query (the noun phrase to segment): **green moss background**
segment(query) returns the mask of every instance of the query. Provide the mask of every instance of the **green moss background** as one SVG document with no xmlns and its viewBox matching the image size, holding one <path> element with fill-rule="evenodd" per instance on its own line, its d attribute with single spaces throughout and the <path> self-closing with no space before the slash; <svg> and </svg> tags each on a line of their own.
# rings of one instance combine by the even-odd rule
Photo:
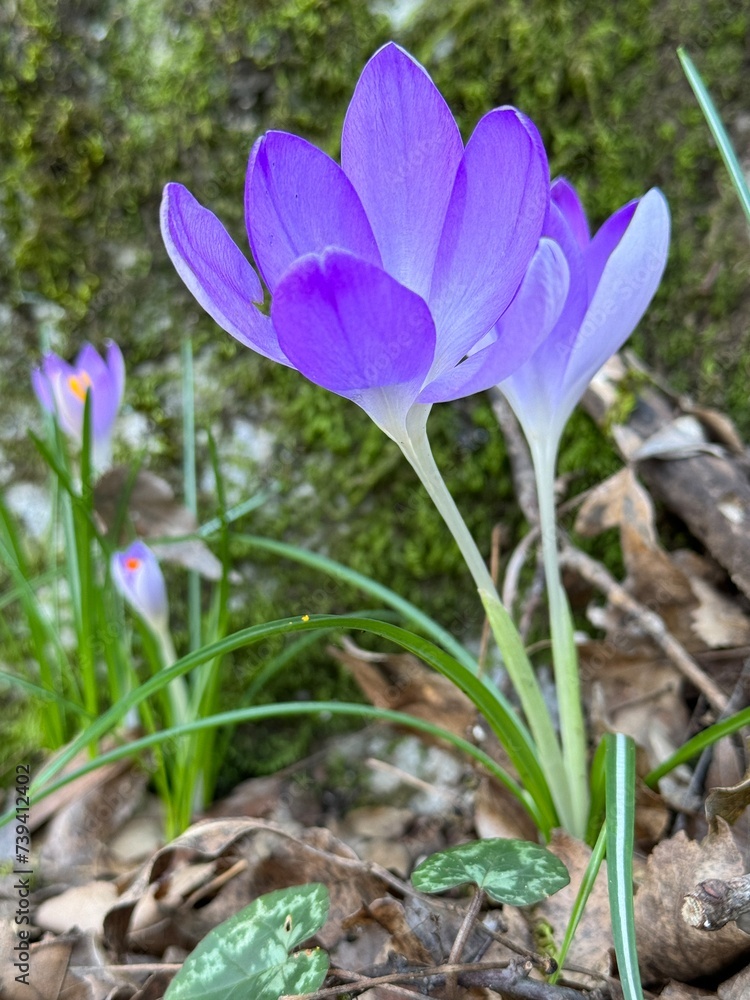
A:
<svg viewBox="0 0 750 1000">
<path fill-rule="evenodd" d="M 750 265 L 746 225 L 675 55 L 676 45 L 686 44 L 712 90 L 741 156 L 750 147 L 750 108 L 744 104 L 750 59 L 750 7 L 721 0 L 633 0 L 619 6 L 599 0 L 438 0 L 419 6 L 396 28 L 392 7 L 351 0 L 20 0 L 0 8 L 0 115 L 0 321 L 2 325 L 2 391 L 6 416 L 2 429 L 2 485 L 42 477 L 42 469 L 15 425 L 38 422 L 27 375 L 43 340 L 70 357 L 86 338 L 99 346 L 109 336 L 122 344 L 128 368 L 127 407 L 145 416 L 149 466 L 172 481 L 179 493 L 180 414 L 178 363 L 181 338 L 191 335 L 196 355 L 198 426 L 215 434 L 221 454 L 233 453 L 229 480 L 234 500 L 262 487 L 274 495 L 243 527 L 305 544 L 393 586 L 461 635 L 475 638 L 481 623 L 471 585 L 448 535 L 396 450 L 355 406 L 240 348 L 197 308 L 168 261 L 157 230 L 160 195 L 166 181 L 181 181 L 220 216 L 241 245 L 245 245 L 242 197 L 246 159 L 253 140 L 269 127 L 301 133 L 336 156 L 343 115 L 361 68 L 378 46 L 394 37 L 427 66 L 468 136 L 479 116 L 497 104 L 514 103 L 535 119 L 548 148 L 553 174 L 565 174 L 578 186 L 594 224 L 654 184 L 664 189 L 673 213 L 673 242 L 666 280 L 632 344 L 679 389 L 727 409 L 748 436 Z M 436 408 L 430 425 L 437 457 L 479 543 L 487 552 L 493 523 L 503 522 L 509 545 L 522 525 L 512 499 L 503 443 L 484 397 Z M 363 599 L 301 570 L 237 551 L 249 583 L 232 601 L 237 626 L 297 610 L 342 611 L 360 606 Z M 567 434 L 561 467 L 581 473 L 575 485 L 583 488 L 617 466 L 592 424 L 578 415 Z M 270 433 L 269 455 L 242 452 L 242 439 Z M 214 514 L 215 499 L 208 474 L 201 497 L 202 514 Z M 314 688 L 322 657 L 296 682 Z M 203 471 L 209 467 L 205 433 L 198 458 Z"/>
</svg>

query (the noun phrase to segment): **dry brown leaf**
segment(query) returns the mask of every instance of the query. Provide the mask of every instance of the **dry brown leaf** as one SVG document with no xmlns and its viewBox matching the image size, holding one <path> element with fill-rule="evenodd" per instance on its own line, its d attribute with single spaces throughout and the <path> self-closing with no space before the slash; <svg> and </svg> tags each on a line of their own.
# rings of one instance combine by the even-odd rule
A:
<svg viewBox="0 0 750 1000">
<path fill-rule="evenodd" d="M 359 649 L 351 640 L 346 640 L 343 649 L 331 646 L 327 651 L 349 669 L 365 695 L 376 707 L 398 710 L 441 726 L 451 732 L 464 737 L 476 721 L 477 712 L 470 700 L 447 678 L 431 670 L 411 654 L 379 654 Z"/>
<path fill-rule="evenodd" d="M 616 527 L 620 528 L 626 524 L 633 526 L 645 539 L 655 544 L 656 540 L 653 505 L 648 494 L 638 482 L 631 468 L 625 467 L 594 488 L 588 495 L 580 507 L 575 523 L 574 530 L 586 537 L 594 537 L 609 528 Z"/>
<path fill-rule="evenodd" d="M 721 449 L 716 445 L 709 442 L 705 429 L 695 417 L 689 414 L 682 414 L 659 428 L 645 440 L 631 458 L 640 461 L 648 459 L 677 460 L 691 457 L 697 454 L 722 454 Z"/>
<path fill-rule="evenodd" d="M 299 838 L 279 837 L 271 853 L 257 865 L 254 875 L 254 885 L 258 895 L 292 885 L 311 882 L 321 882 L 327 885 L 330 897 L 329 919 L 316 937 L 324 947 L 331 948 L 340 938 L 342 921 L 359 910 L 362 904 L 382 896 L 385 886 L 378 877 L 370 873 L 367 867 L 349 847 L 335 837 L 326 828 L 314 828 L 303 831 Z"/>
<path fill-rule="evenodd" d="M 742 611 L 736 602 L 722 594 L 709 582 L 693 577 L 690 582 L 692 590 L 699 603 L 691 612 L 693 632 L 709 649 L 728 648 L 750 644 L 750 620 Z"/>
<path fill-rule="evenodd" d="M 745 445 L 733 421 L 725 414 L 712 408 L 698 406 L 687 403 L 683 406 L 686 411 L 696 416 L 707 429 L 713 439 L 723 445 L 735 455 L 741 456 L 745 455 Z"/>
<path fill-rule="evenodd" d="M 325 946 L 339 939 L 341 920 L 366 902 L 383 894 L 384 886 L 345 844 L 335 838 L 328 830 L 314 828 L 298 833 L 297 828 L 252 818 L 200 821 L 147 862 L 104 920 L 106 940 L 119 955 L 137 944 L 139 950 L 161 955 L 169 945 L 190 949 L 212 928 L 263 893 L 316 880 L 327 884 L 332 899 L 329 921 L 318 936 Z"/>
<path fill-rule="evenodd" d="M 722 800 L 722 807 L 716 812 L 730 823 L 736 844 L 746 861 L 750 863 L 750 809 L 742 808 L 742 795 L 741 788 L 744 782 L 750 778 L 748 748 L 737 744 L 736 737 L 728 736 L 717 741 L 711 749 L 710 760 L 703 786 L 710 797 L 715 789 L 718 793 L 717 801 Z M 704 811 L 697 814 L 694 819 L 695 836 L 704 836 L 708 831 L 712 818 L 713 806 L 706 803 Z M 732 794 L 734 787 L 738 788 L 737 796 Z M 724 799 L 725 792 L 729 793 L 728 799 Z"/>
<path fill-rule="evenodd" d="M 648 753 L 649 769 L 658 766 L 683 742 L 689 715 L 681 693 L 682 681 L 677 669 L 669 662 L 645 651 L 631 654 L 619 651 L 614 642 L 605 640 L 580 645 L 579 650 L 582 676 L 591 690 L 591 715 L 596 727 L 602 732 L 617 731 L 629 735 Z M 630 646 L 629 639 L 623 645 Z"/>
<path fill-rule="evenodd" d="M 367 908 L 374 919 L 387 930 L 390 936 L 388 946 L 411 963 L 427 965 L 440 960 L 440 956 L 434 956 L 417 936 L 408 922 L 403 904 L 391 897 L 384 897 L 372 901 Z"/>
<path fill-rule="evenodd" d="M 248 779 L 236 785 L 227 797 L 212 803 L 206 813 L 211 817 L 270 817 L 278 807 L 284 784 L 284 779 L 280 773 L 268 776 Z"/>
<path fill-rule="evenodd" d="M 738 820 L 750 803 L 750 775 L 746 775 L 742 781 L 732 787 L 713 787 L 707 797 L 705 806 L 707 819 L 711 827 L 716 828 L 718 817 L 733 825 Z"/>
<path fill-rule="evenodd" d="M 718 1000 L 746 1000 L 750 995 L 750 966 L 748 966 L 727 981 L 719 985 L 717 992 Z"/>
<path fill-rule="evenodd" d="M 640 850 L 649 850 L 660 841 L 668 829 L 672 819 L 672 814 L 671 810 L 661 795 L 639 782 L 636 789 L 635 830 L 635 840 Z M 637 768 L 640 775 L 647 773 L 651 768 L 650 762 L 646 762 L 646 752 L 640 747 L 637 756 Z"/>
<path fill-rule="evenodd" d="M 106 881 L 95 881 L 84 885 L 74 887 L 44 901 L 35 909 L 34 923 L 42 929 L 64 934 L 76 928 L 98 935 L 103 934 L 103 919 L 118 896 L 114 883 Z"/>
<path fill-rule="evenodd" d="M 636 526 L 627 523 L 622 526 L 621 535 L 623 557 L 627 571 L 627 577 L 623 585 L 639 602 L 657 611 L 680 641 L 690 634 L 688 614 L 696 602 L 689 580 L 674 563 L 668 553 L 658 543 L 652 543 L 644 537 Z M 684 611 L 685 624 L 681 619 L 674 621 L 674 609 Z"/>
<path fill-rule="evenodd" d="M 750 952 L 750 937 L 731 925 L 710 933 L 690 927 L 684 922 L 681 912 L 685 895 L 699 882 L 713 878 L 726 879 L 743 873 L 744 865 L 728 825 L 722 820 L 717 820 L 718 830 L 700 843 L 688 840 L 682 832 L 656 846 L 649 857 L 644 877 L 635 897 L 635 918 L 641 970 L 645 983 L 669 979 L 687 981 L 717 973 Z"/>
<path fill-rule="evenodd" d="M 575 527 L 584 535 L 593 536 L 608 528 L 619 527 L 624 561 L 627 569 L 626 590 L 642 604 L 657 611 L 677 640 L 688 649 L 723 648 L 743 645 L 750 642 L 750 621 L 736 602 L 723 594 L 716 586 L 724 577 L 716 578 L 714 564 L 690 552 L 667 553 L 660 545 L 655 530 L 653 505 L 648 494 L 638 482 L 630 468 L 625 468 L 601 484 L 590 493 L 580 508 Z"/>
<path fill-rule="evenodd" d="M 49 822 L 40 855 L 49 879 L 52 872 L 71 885 L 77 880 L 88 880 L 101 869 L 110 870 L 113 862 L 107 846 L 113 835 L 137 809 L 148 779 L 144 771 L 129 761 L 122 761 L 96 769 L 89 777 L 85 791 L 56 812 Z"/>
<path fill-rule="evenodd" d="M 568 963 L 607 976 L 611 971 L 610 953 L 613 943 L 607 886 L 606 863 L 603 861 L 568 955 Z M 543 900 L 533 908 L 534 920 L 543 920 L 551 926 L 556 943 L 560 943 L 567 927 L 580 885 L 591 855 L 590 847 L 560 830 L 556 830 L 548 847 L 566 866 L 570 874 L 570 883 L 555 894 Z M 583 985 L 598 985 L 599 981 L 589 977 L 583 977 Z M 571 978 L 571 974 L 566 973 L 566 978 Z"/>
<path fill-rule="evenodd" d="M 716 993 L 712 991 L 708 991 L 697 987 L 689 986 L 683 983 L 671 981 L 659 995 L 660 1000 L 703 1000 L 703 998 L 716 998 Z"/>
<path fill-rule="evenodd" d="M 653 504 L 649 495 L 639 483 L 630 467 L 626 467 L 593 490 L 583 503 L 576 519 L 575 528 L 586 536 L 593 536 L 608 528 L 619 527 L 621 546 L 627 573 L 623 586 L 636 600 L 658 612 L 679 641 L 684 643 L 686 638 L 693 639 L 689 614 L 696 602 L 688 578 L 659 543 L 655 528 Z M 622 632 L 622 623 L 618 614 L 618 631 Z M 637 629 L 637 622 L 630 627 Z"/>
<path fill-rule="evenodd" d="M 329 952 L 332 965 L 347 969 L 368 969 L 379 965 L 384 955 L 388 956 L 389 931 L 374 918 L 367 907 L 363 906 L 355 913 L 346 918 L 342 926 L 346 933 Z"/>
<path fill-rule="evenodd" d="M 250 819 L 204 820 L 192 826 L 179 837 L 159 850 L 147 861 L 107 915 L 104 922 L 105 938 L 116 954 L 123 954 L 126 949 L 126 940 L 131 917 L 136 904 L 149 890 L 153 882 L 157 889 L 160 881 L 169 877 L 171 871 L 191 860 L 209 860 L 217 858 L 225 852 L 239 839 L 263 822 Z"/>
<path fill-rule="evenodd" d="M 199 525 L 193 513 L 175 499 L 174 493 L 168 482 L 143 468 L 138 472 L 126 497 L 131 471 L 127 466 L 117 466 L 104 474 L 94 486 L 94 504 L 96 513 L 108 532 L 116 522 L 120 503 L 124 502 L 136 534 L 146 540 L 158 538 L 176 538 L 194 533 Z M 197 572 L 211 580 L 219 580 L 222 575 L 222 564 L 206 545 L 197 538 L 170 543 L 155 544 L 151 546 L 159 558 L 172 561 Z M 124 536 L 119 542 L 125 543 Z"/>
<path fill-rule="evenodd" d="M 16 981 L 17 970 L 10 961 L 0 962 L 0 996 L 5 1000 L 101 1000 L 113 996 L 132 997 L 137 988 L 129 983 L 129 978 L 113 972 L 103 963 L 103 956 L 89 933 L 72 932 L 57 936 L 47 936 L 32 945 L 29 963 L 31 967 L 28 984 Z M 0 942 L 5 956 L 13 953 L 5 950 L 5 945 L 14 946 L 14 931 L 0 925 Z"/>
<path fill-rule="evenodd" d="M 494 778 L 487 776 L 482 776 L 475 798 L 474 807 L 474 827 L 480 839 L 487 839 L 497 837 L 513 839 L 536 840 L 537 832 L 531 817 L 512 794 Z"/>
</svg>

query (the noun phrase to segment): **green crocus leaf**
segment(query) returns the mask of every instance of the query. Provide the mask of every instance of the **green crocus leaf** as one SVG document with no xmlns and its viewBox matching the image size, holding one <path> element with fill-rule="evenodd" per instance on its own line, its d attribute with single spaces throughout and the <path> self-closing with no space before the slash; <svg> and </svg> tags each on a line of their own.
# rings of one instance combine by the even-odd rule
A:
<svg viewBox="0 0 750 1000">
<path fill-rule="evenodd" d="M 519 906 L 530 905 L 556 892 L 570 882 L 569 874 L 563 863 L 554 855 L 542 846 L 527 841 L 495 838 L 477 841 L 453 847 L 430 856 L 415 869 L 412 875 L 412 883 L 419 890 L 431 893 L 441 892 L 471 881 L 485 891 L 492 901 Z"/>
<path fill-rule="evenodd" d="M 328 968 L 328 955 L 319 948 L 289 954 L 292 949 L 315 933 L 325 922 L 329 908 L 329 895 L 325 885 L 314 883 L 285 889 L 264 895 L 215 928 L 197 945 L 167 989 L 164 1000 L 264 1000 L 277 1000 L 282 995 L 312 993 L 320 988 Z"/>
</svg>

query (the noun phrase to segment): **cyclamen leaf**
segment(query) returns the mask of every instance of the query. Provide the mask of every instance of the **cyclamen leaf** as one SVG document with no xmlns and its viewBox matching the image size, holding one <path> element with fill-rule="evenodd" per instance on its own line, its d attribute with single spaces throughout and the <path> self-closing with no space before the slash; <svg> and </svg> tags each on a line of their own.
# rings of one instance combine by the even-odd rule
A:
<svg viewBox="0 0 750 1000">
<path fill-rule="evenodd" d="M 495 838 L 460 845 L 432 855 L 420 864 L 412 874 L 412 884 L 421 891 L 437 893 L 471 881 L 483 889 L 491 900 L 518 906 L 530 905 L 556 892 L 570 882 L 569 874 L 564 864 L 554 855 L 542 846 L 522 840 Z"/>
<path fill-rule="evenodd" d="M 165 993 L 164 1000 L 262 1000 L 277 1000 L 282 995 L 312 993 L 320 988 L 328 968 L 328 955 L 320 948 L 290 954 L 291 950 L 322 927 L 328 915 L 329 899 L 327 888 L 319 882 L 285 889 L 264 895 L 212 930 L 191 953 Z"/>
</svg>

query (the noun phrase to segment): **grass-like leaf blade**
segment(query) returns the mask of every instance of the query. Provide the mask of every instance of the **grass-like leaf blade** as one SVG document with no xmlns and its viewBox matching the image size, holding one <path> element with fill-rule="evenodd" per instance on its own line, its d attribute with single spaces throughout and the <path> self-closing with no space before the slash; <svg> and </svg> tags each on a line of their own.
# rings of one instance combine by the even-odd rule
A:
<svg viewBox="0 0 750 1000">
<path fill-rule="evenodd" d="M 711 131 L 747 218 L 750 223 L 750 190 L 730 140 L 710 95 L 695 65 L 685 49 L 680 47 L 677 51 L 682 67 L 705 117 Z"/>
<path fill-rule="evenodd" d="M 634 837 L 635 795 L 635 745 L 632 739 L 622 734 L 606 734 L 606 842 L 608 883 L 613 934 L 620 978 L 625 1000 L 643 1000 L 635 939 L 632 860 Z"/>
</svg>

